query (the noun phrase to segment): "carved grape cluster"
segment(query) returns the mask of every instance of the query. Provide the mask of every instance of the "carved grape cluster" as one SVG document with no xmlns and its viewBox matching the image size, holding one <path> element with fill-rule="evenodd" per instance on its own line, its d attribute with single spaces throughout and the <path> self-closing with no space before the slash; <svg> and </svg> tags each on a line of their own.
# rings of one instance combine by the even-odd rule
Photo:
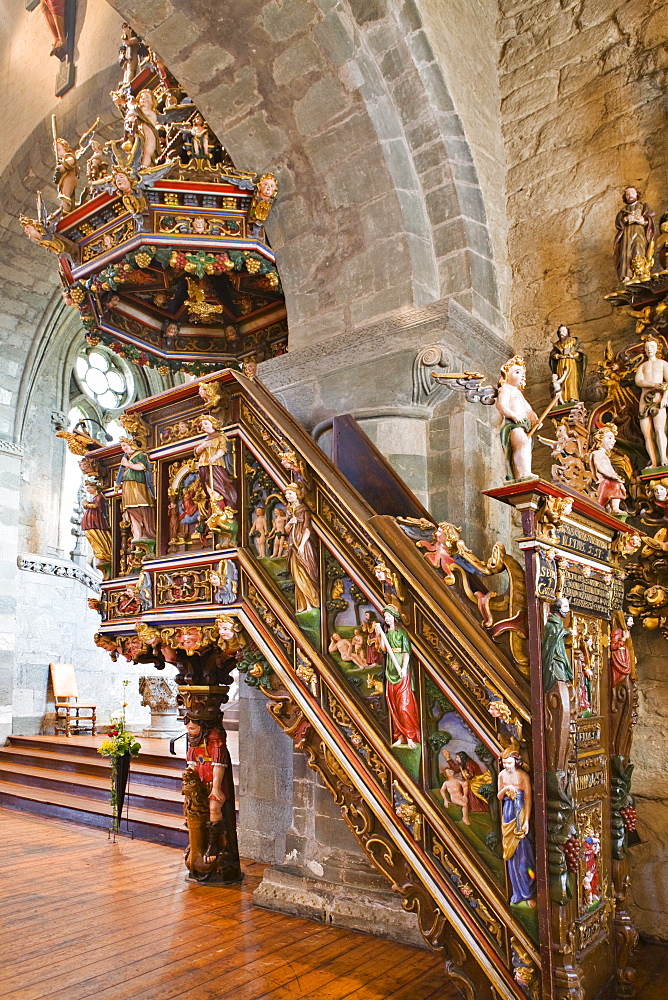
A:
<svg viewBox="0 0 668 1000">
<path fill-rule="evenodd" d="M 174 251 L 171 255 L 169 263 L 174 269 L 179 270 L 184 270 L 187 263 L 187 259 L 184 253 Z"/>
<path fill-rule="evenodd" d="M 579 837 L 572 835 L 563 845 L 563 851 L 566 861 L 567 871 L 573 873 L 578 871 L 581 852 L 581 847 Z"/>
<path fill-rule="evenodd" d="M 620 810 L 620 814 L 623 818 L 625 828 L 629 833 L 636 830 L 637 812 L 634 806 L 630 805 Z"/>
</svg>

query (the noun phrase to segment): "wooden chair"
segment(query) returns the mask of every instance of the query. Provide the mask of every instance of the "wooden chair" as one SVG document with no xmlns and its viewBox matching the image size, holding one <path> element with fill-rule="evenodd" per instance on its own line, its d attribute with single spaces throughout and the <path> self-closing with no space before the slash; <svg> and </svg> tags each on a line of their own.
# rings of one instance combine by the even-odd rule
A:
<svg viewBox="0 0 668 1000">
<path fill-rule="evenodd" d="M 96 704 L 78 702 L 78 691 L 73 664 L 64 663 L 49 663 L 54 696 L 56 717 L 55 727 L 56 735 L 61 730 L 68 738 L 72 733 L 72 729 L 79 731 L 83 728 L 90 729 L 93 737 L 96 733 Z"/>
</svg>

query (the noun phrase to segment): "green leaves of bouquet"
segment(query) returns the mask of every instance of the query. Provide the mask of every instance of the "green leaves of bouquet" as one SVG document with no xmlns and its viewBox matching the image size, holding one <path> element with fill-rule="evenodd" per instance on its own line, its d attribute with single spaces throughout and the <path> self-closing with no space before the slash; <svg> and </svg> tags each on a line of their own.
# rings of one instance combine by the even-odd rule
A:
<svg viewBox="0 0 668 1000">
<path fill-rule="evenodd" d="M 137 757 L 141 749 L 141 745 L 130 732 L 126 730 L 122 721 L 116 721 L 110 726 L 108 735 L 102 742 L 97 751 L 100 755 L 107 757 L 121 757 L 128 753 L 132 757 Z"/>
</svg>

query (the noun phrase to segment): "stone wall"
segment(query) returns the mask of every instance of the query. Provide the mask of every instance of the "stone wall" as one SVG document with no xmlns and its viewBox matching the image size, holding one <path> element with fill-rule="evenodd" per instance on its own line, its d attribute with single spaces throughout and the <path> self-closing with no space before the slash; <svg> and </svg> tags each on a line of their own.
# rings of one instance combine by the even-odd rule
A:
<svg viewBox="0 0 668 1000">
<path fill-rule="evenodd" d="M 238 167 L 276 171 L 281 189 L 268 229 L 286 291 L 292 348 L 314 344 L 403 310 L 450 296 L 501 331 L 504 327 L 486 208 L 470 148 L 419 9 L 414 0 L 374 3 L 351 0 L 335 4 L 327 0 L 239 0 L 223 30 L 215 6 L 113 0 L 113 4 L 157 50 L 205 113 Z M 473 53 L 475 38 L 467 39 Z"/>
<path fill-rule="evenodd" d="M 2 43 L 0 47 L 0 74 L 6 93 L 12 95 L 3 106 L 3 142 L 0 148 L 0 172 L 5 169 L 14 153 L 30 136 L 33 131 L 45 118 L 50 122 L 50 113 L 56 113 L 59 126 L 59 134 L 70 141 L 74 149 L 77 139 L 96 118 L 87 121 L 83 116 L 74 123 L 66 123 L 62 111 L 79 100 L 81 87 L 102 68 L 116 62 L 122 20 L 110 5 L 94 1 L 78 4 L 75 44 L 76 87 L 63 99 L 55 98 L 55 84 L 59 61 L 49 55 L 53 42 L 44 16 L 39 6 L 30 13 L 24 4 L 3 3 L 2 8 Z"/>
<path fill-rule="evenodd" d="M 498 4 L 485 0 L 417 0 L 425 30 L 459 115 L 483 197 L 496 270 L 502 313 L 508 316 L 510 301 L 510 272 L 507 243 L 505 150 L 501 126 L 498 64 L 499 48 L 497 36 Z"/>
<path fill-rule="evenodd" d="M 638 723 L 635 729 L 632 756 L 635 766 L 631 785 L 638 814 L 638 832 L 641 842 L 630 849 L 632 914 L 641 933 L 650 938 L 668 940 L 668 777 L 666 771 L 668 756 L 668 680 L 666 668 L 668 660 L 666 642 L 660 635 L 645 632 L 634 638 L 638 667 L 639 692 Z"/>
<path fill-rule="evenodd" d="M 19 482 L 21 457 L 22 452 L 20 447 L 9 442 L 0 441 L 0 545 L 0 742 L 12 732 L 12 713 L 17 622 L 17 582 Z"/>
<path fill-rule="evenodd" d="M 590 363 L 598 359 L 608 338 L 620 346 L 633 330 L 633 323 L 602 298 L 617 284 L 612 255 L 615 216 L 621 204 L 621 191 L 628 184 L 639 185 L 658 214 L 668 206 L 667 141 L 665 119 L 668 20 L 662 0 L 500 0 L 502 124 L 506 143 L 509 236 L 508 245 L 513 278 L 512 319 L 516 345 L 535 357 L 539 379 L 545 379 L 547 352 L 559 322 L 567 323 L 589 348 Z"/>
<path fill-rule="evenodd" d="M 134 665 L 121 659 L 114 664 L 106 652 L 97 648 L 91 640 L 99 625 L 99 616 L 88 608 L 87 598 L 96 594 L 79 581 L 30 571 L 19 571 L 17 582 L 15 665 L 13 700 L 13 733 L 25 735 L 54 732 L 55 719 L 53 696 L 49 676 L 49 662 L 74 663 L 79 694 L 81 701 L 97 704 L 98 725 L 107 725 L 111 713 L 118 712 L 127 701 L 126 718 L 129 727 L 139 731 L 150 723 L 150 710 L 142 706 L 138 690 L 139 676 L 156 674 L 155 669 L 144 664 Z M 124 680 L 131 681 L 126 689 L 123 685 Z"/>
</svg>

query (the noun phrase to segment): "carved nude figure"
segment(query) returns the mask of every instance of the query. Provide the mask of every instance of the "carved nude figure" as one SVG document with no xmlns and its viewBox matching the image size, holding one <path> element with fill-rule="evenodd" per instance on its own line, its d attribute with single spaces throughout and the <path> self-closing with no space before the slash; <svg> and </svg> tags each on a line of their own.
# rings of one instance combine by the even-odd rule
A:
<svg viewBox="0 0 668 1000">
<path fill-rule="evenodd" d="M 338 633 L 334 632 L 331 637 L 329 648 L 329 652 L 338 652 L 343 663 L 353 662 L 360 667 L 367 667 L 365 659 L 358 651 L 353 649 L 353 643 L 350 639 L 343 637 Z"/>
<path fill-rule="evenodd" d="M 264 506 L 257 506 L 254 511 L 251 529 L 251 537 L 253 538 L 257 551 L 259 557 L 263 559 L 266 555 L 268 526 Z"/>
<path fill-rule="evenodd" d="M 642 389 L 639 404 L 639 420 L 650 462 L 648 467 L 660 467 L 668 464 L 666 426 L 668 399 L 668 362 L 660 358 L 659 345 L 656 340 L 648 339 L 645 343 L 645 353 L 646 359 L 636 371 L 635 384 Z"/>
<path fill-rule="evenodd" d="M 468 796 L 468 783 L 456 777 L 454 771 L 447 766 L 444 770 L 445 779 L 440 789 L 443 800 L 446 807 L 451 803 L 461 806 L 462 810 L 462 822 L 470 826 Z"/>
<path fill-rule="evenodd" d="M 496 408 L 504 419 L 500 432 L 502 445 L 506 453 L 509 468 L 514 479 L 531 478 L 532 439 L 529 435 L 532 427 L 538 423 L 538 417 L 522 393 L 526 383 L 526 368 L 523 358 L 516 356 L 502 366 L 496 402 Z"/>
</svg>

